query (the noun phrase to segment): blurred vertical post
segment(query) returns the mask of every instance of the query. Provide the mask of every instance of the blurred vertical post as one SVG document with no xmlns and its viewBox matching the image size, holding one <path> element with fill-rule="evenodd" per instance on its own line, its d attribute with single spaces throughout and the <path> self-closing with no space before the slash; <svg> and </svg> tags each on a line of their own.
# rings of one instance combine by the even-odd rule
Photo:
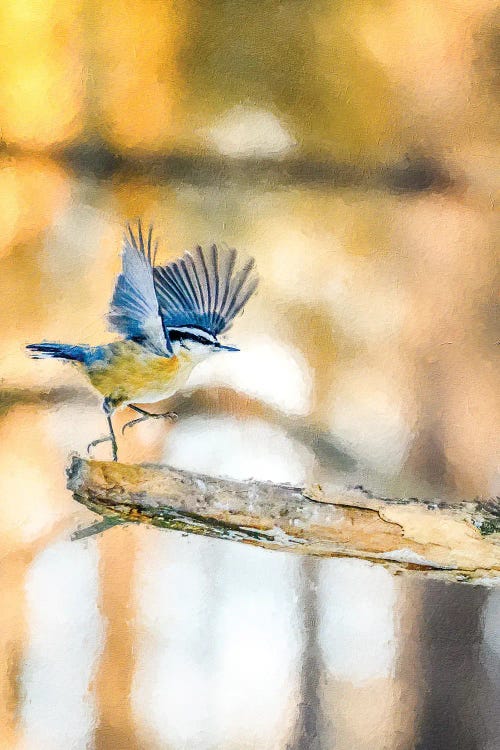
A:
<svg viewBox="0 0 500 750">
<path fill-rule="evenodd" d="M 416 750 L 435 748 L 442 750 L 478 750 L 486 747 L 485 741 L 488 734 L 488 727 L 484 722 L 481 707 L 488 691 L 488 680 L 480 657 L 481 649 L 483 611 L 488 595 L 488 590 L 481 587 L 464 587 L 454 584 L 427 582 L 423 603 L 422 616 L 425 625 L 421 637 L 422 681 L 419 692 L 424 698 L 415 739 Z"/>
<path fill-rule="evenodd" d="M 135 563 L 137 548 L 134 537 L 135 529 L 128 527 L 106 533 L 100 541 L 101 612 L 105 623 L 105 645 L 96 679 L 96 689 L 98 705 L 98 721 L 95 736 L 95 750 L 114 750 L 125 747 L 129 750 L 143 750 L 143 746 L 138 738 L 131 703 L 132 680 L 135 668 L 134 637 L 134 623 L 135 613 L 133 592 Z"/>
<path fill-rule="evenodd" d="M 18 735 L 18 719 L 20 711 L 19 678 L 25 643 L 26 633 L 24 584 L 26 578 L 27 556 L 23 555 L 22 550 L 13 548 L 7 556 L 2 556 L 2 563 L 0 571 L 0 594 L 2 605 L 0 616 L 0 652 L 2 656 L 0 674 L 0 748 L 12 748 L 17 745 Z"/>
<path fill-rule="evenodd" d="M 186 4 L 168 0 L 110 0 L 93 4 L 92 25 L 94 34 L 89 50 L 90 62 L 99 75 L 92 82 L 93 99 L 98 119 L 94 125 L 100 132 L 100 136 L 114 148 L 120 151 L 134 150 L 169 151 L 178 143 L 183 123 L 181 116 L 184 86 L 179 67 L 178 58 L 187 32 L 184 8 Z"/>
<path fill-rule="evenodd" d="M 322 679 L 323 671 L 321 651 L 318 638 L 318 627 L 320 614 L 318 610 L 318 569 L 319 561 L 310 557 L 301 559 L 299 585 L 299 607 L 303 618 L 302 627 L 303 648 L 300 668 L 299 701 L 296 720 L 290 731 L 291 738 L 286 746 L 286 750 L 326 750 L 330 745 L 330 738 L 326 739 L 323 732 L 324 726 L 322 699 Z"/>
</svg>

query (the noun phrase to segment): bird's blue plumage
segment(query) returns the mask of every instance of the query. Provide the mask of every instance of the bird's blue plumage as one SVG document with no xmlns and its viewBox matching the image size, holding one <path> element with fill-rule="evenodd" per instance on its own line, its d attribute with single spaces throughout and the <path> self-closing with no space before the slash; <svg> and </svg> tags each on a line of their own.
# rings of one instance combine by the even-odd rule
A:
<svg viewBox="0 0 500 750">
<path fill-rule="evenodd" d="M 239 268 L 236 263 L 237 255 L 236 250 L 212 245 L 207 251 L 198 246 L 193 253 L 186 252 L 182 258 L 166 266 L 154 268 L 154 282 L 164 328 L 169 329 L 189 326 L 202 329 L 215 337 L 229 328 L 232 321 L 255 290 L 258 282 L 257 276 L 253 271 L 254 262 L 252 258 Z"/>
<path fill-rule="evenodd" d="M 205 250 L 198 246 L 193 253 L 187 252 L 178 260 L 164 266 L 154 266 L 156 250 L 152 251 L 152 228 L 150 228 L 145 243 L 140 221 L 135 235 L 130 226 L 124 240 L 122 272 L 117 280 L 109 314 L 110 325 L 127 338 L 136 341 L 157 354 L 171 357 L 172 349 L 169 333 L 172 329 L 187 328 L 200 329 L 215 337 L 229 328 L 233 319 L 240 311 L 256 288 L 258 282 L 252 258 L 243 264 L 238 264 L 236 250 L 214 245 Z"/>
<path fill-rule="evenodd" d="M 43 342 L 35 344 L 30 344 L 26 346 L 32 358 L 36 359 L 47 358 L 53 358 L 76 362 L 89 366 L 97 362 L 106 358 L 107 350 L 106 346 L 98 346 L 94 347 L 86 345 L 73 345 L 54 342 Z"/>
<path fill-rule="evenodd" d="M 160 317 L 158 300 L 156 295 L 153 277 L 153 269 L 154 255 L 151 244 L 152 238 L 152 228 L 148 231 L 147 242 L 145 246 L 140 221 L 138 227 L 137 239 L 129 226 L 127 235 L 125 235 L 122 256 L 122 272 L 117 279 L 108 317 L 111 327 L 127 338 L 137 341 L 156 354 L 163 356 L 171 356 L 172 349 Z"/>
</svg>

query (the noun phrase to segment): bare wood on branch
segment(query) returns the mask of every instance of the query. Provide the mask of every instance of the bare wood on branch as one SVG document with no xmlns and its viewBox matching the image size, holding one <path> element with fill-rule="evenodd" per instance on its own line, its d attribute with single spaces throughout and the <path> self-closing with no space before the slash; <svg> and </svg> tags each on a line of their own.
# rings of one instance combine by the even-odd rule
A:
<svg viewBox="0 0 500 750">
<path fill-rule="evenodd" d="M 244 482 L 204 475 L 159 465 L 134 465 L 88 460 L 74 455 L 68 471 L 68 486 L 76 500 L 103 518 L 93 526 L 75 533 L 74 538 L 81 538 L 121 523 L 142 523 L 185 532 L 241 542 L 265 548 L 326 557 L 353 557 L 384 565 L 394 572 L 421 571 L 431 576 L 457 581 L 491 584 L 500 583 L 500 508 L 498 501 L 481 503 L 476 501 L 453 504 L 407 499 L 392 499 L 376 497 L 361 488 L 344 488 L 326 491 L 318 487 L 307 489 L 283 484 L 255 481 Z"/>
</svg>

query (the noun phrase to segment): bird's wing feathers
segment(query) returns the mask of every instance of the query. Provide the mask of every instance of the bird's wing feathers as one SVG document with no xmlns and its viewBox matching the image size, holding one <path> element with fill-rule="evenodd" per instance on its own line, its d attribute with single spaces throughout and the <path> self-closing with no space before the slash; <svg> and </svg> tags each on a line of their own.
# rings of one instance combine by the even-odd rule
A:
<svg viewBox="0 0 500 750">
<path fill-rule="evenodd" d="M 147 348 L 162 356 L 171 356 L 172 350 L 168 336 L 165 335 L 153 278 L 153 266 L 155 253 L 152 249 L 152 227 L 150 227 L 145 244 L 140 220 L 137 229 L 137 238 L 129 225 L 124 238 L 122 257 L 122 272 L 117 279 L 108 317 L 111 327 L 127 338 L 137 340 Z"/>
<path fill-rule="evenodd" d="M 229 328 L 233 319 L 241 310 L 257 287 L 258 278 L 255 272 L 253 258 L 240 266 L 234 249 L 213 245 L 208 249 L 197 248 L 193 253 L 187 252 L 179 259 L 165 266 L 153 268 L 154 282 L 164 328 L 168 329 L 188 326 L 200 328 L 216 336 Z"/>
<path fill-rule="evenodd" d="M 258 278 L 255 272 L 253 259 L 239 264 L 236 250 L 214 245 L 205 250 L 198 246 L 193 253 L 187 252 L 179 259 L 164 266 L 154 267 L 156 247 L 152 248 L 152 226 L 145 240 L 139 220 L 136 235 L 129 225 L 124 240 L 122 256 L 122 272 L 117 279 L 108 317 L 111 327 L 127 338 L 138 341 L 147 348 L 162 356 L 172 356 L 172 347 L 168 333 L 169 329 L 184 327 L 198 328 L 216 336 L 229 328 L 233 319 L 241 310 L 257 287 Z"/>
</svg>

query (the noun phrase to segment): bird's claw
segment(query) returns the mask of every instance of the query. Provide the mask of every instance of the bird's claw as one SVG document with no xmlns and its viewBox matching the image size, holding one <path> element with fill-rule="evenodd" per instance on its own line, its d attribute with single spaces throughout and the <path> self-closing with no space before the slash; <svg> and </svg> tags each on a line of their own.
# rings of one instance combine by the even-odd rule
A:
<svg viewBox="0 0 500 750">
<path fill-rule="evenodd" d="M 112 444 L 113 461 L 117 461 L 117 445 L 115 440 L 113 436 L 108 435 L 90 442 L 87 447 L 87 452 L 90 456 L 91 449 L 99 444 L 110 441 Z"/>
<path fill-rule="evenodd" d="M 111 441 L 113 441 L 112 440 L 111 436 L 106 436 L 92 441 L 88 444 L 87 448 L 87 452 L 90 456 L 91 447 L 92 448 L 104 442 Z"/>
<path fill-rule="evenodd" d="M 132 427 L 134 425 L 143 421 L 149 417 L 141 417 L 130 421 L 124 424 L 121 430 L 123 436 L 125 433 L 126 428 Z"/>
<path fill-rule="evenodd" d="M 163 418 L 168 419 L 173 422 L 176 422 L 178 419 L 178 415 L 173 412 L 166 412 L 164 413 L 153 413 L 145 415 L 125 423 L 122 428 L 122 436 L 125 432 L 125 429 L 147 420 L 151 418 L 154 419 L 158 419 Z"/>
</svg>

